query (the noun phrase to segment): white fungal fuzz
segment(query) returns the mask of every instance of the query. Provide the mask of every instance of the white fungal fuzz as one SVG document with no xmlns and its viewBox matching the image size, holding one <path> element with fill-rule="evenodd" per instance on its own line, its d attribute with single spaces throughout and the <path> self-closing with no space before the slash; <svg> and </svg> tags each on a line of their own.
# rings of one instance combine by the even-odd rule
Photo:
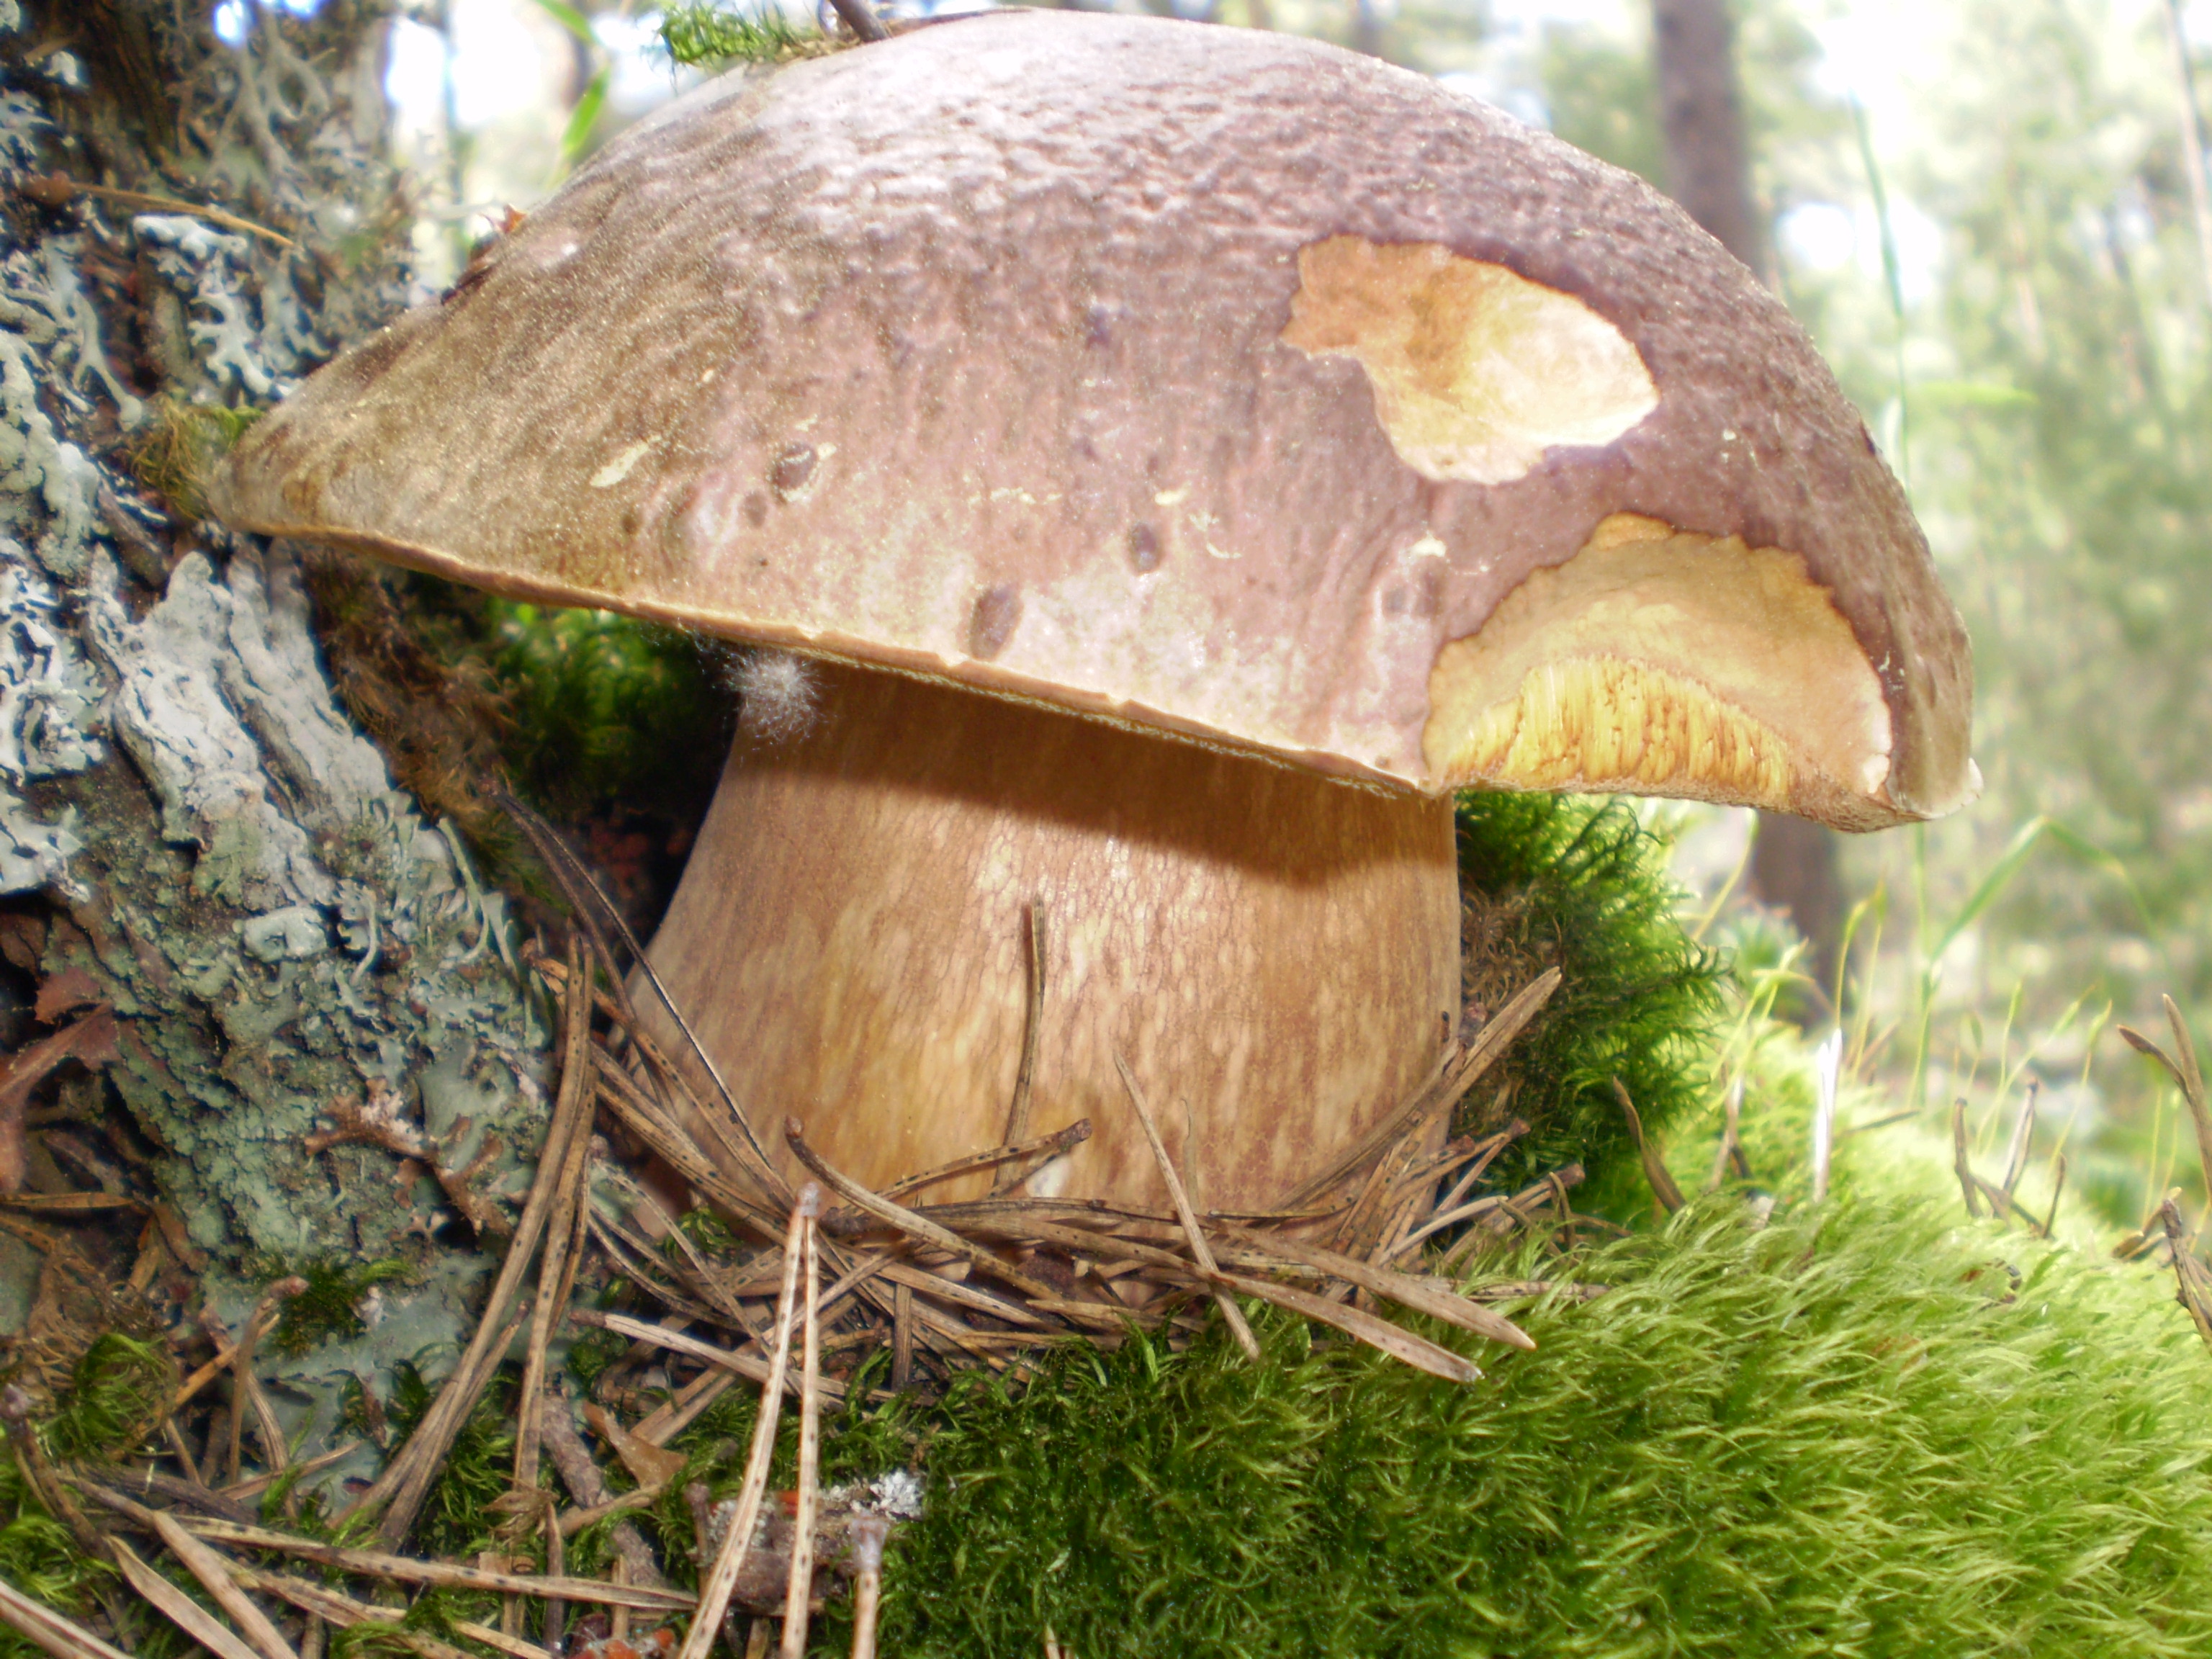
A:
<svg viewBox="0 0 2212 1659">
<path fill-rule="evenodd" d="M 793 742 L 811 733 L 821 714 L 819 677 L 811 659 L 793 653 L 763 648 L 739 653 L 729 670 L 730 683 L 741 699 L 739 721 L 742 732 L 757 743 L 777 745 Z"/>
</svg>

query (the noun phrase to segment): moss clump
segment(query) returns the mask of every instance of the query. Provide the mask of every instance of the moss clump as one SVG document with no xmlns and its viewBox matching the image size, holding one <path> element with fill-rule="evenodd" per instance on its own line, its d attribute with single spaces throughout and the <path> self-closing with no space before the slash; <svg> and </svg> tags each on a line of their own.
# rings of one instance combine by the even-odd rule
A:
<svg viewBox="0 0 2212 1659">
<path fill-rule="evenodd" d="M 161 1343 L 112 1330 L 95 1338 L 78 1357 L 51 1413 L 36 1430 L 50 1458 L 101 1461 L 127 1450 L 132 1437 L 155 1421 L 176 1383 L 176 1373 Z M 112 1566 L 81 1553 L 65 1525 L 42 1506 L 14 1453 L 0 1445 L 0 1577 L 56 1610 L 82 1620 L 95 1612 L 97 1594 L 113 1590 L 119 1582 Z M 146 1632 L 143 1650 L 152 1659 L 180 1650 L 183 1642 L 164 1624 Z M 37 1655 L 41 1650 L 11 1630 L 0 1629 L 0 1659 Z"/>
<path fill-rule="evenodd" d="M 491 1507 L 510 1487 L 515 1449 L 514 1410 L 520 1387 L 520 1366 L 509 1363 L 497 1371 L 459 1430 L 428 1493 L 411 1538 L 411 1547 L 423 1555 L 452 1559 L 468 1558 L 492 1545 L 494 1530 L 507 1518 Z M 425 1381 L 416 1364 L 404 1362 L 395 1367 L 392 1397 L 386 1408 L 395 1450 L 418 1427 L 434 1400 L 437 1387 Z"/>
<path fill-rule="evenodd" d="M 305 570 L 333 690 L 347 711 L 377 743 L 400 786 L 418 799 L 428 817 L 447 818 L 494 865 L 504 864 L 517 838 L 495 805 L 489 787 L 503 774 L 499 744 L 507 720 L 502 696 L 479 645 L 486 601 L 471 589 L 380 567 L 351 556 L 314 550 L 307 555 Z"/>
<path fill-rule="evenodd" d="M 375 1286 L 406 1276 L 407 1264 L 393 1257 L 355 1263 L 334 1258 L 294 1264 L 264 1263 L 258 1276 L 267 1282 L 297 1275 L 307 1287 L 284 1304 L 282 1318 L 270 1339 L 276 1352 L 290 1358 L 301 1357 L 326 1341 L 348 1340 L 363 1334 L 367 1328 L 361 1305 Z"/>
<path fill-rule="evenodd" d="M 108 1457 L 126 1449 L 132 1437 L 156 1423 L 176 1382 L 176 1371 L 162 1344 L 112 1330 L 95 1338 L 75 1364 L 70 1385 L 40 1432 L 51 1453 L 64 1459 Z"/>
<path fill-rule="evenodd" d="M 949 1402 L 928 1455 L 928 1506 L 886 1567 L 885 1651 L 946 1657 L 1032 1651 L 1048 1626 L 1073 1650 L 1129 1656 L 1453 1655 L 1541 1659 L 1639 1659 L 1662 1655 L 2191 1655 L 2212 1640 L 2212 1425 L 2203 1413 L 2212 1367 L 2157 1276 L 1972 1228 L 1920 1204 L 1840 1205 L 1754 1231 L 1732 1200 L 1686 1209 L 1664 1230 L 1595 1250 L 1574 1262 L 1577 1277 L 1614 1287 L 1589 1304 L 1550 1298 L 1516 1316 L 1541 1345 L 1534 1354 L 1485 1351 L 1486 1380 L 1458 1389 L 1264 1316 L 1265 1363 L 1251 1367 L 1224 1340 L 1176 1357 L 1136 1339 L 1115 1355 L 1072 1351 L 1018 1397 L 981 1380 Z"/>
<path fill-rule="evenodd" d="M 1509 1188 L 1577 1159 L 1590 1172 L 1583 1207 L 1640 1206 L 1647 1199 L 1612 1082 L 1617 1076 L 1628 1089 L 1648 1129 L 1656 1133 L 1695 1109 L 1705 1085 L 1711 1035 L 1721 1006 L 1721 961 L 1691 941 L 1675 917 L 1676 890 L 1665 868 L 1663 846 L 1625 802 L 1539 794 L 1477 793 L 1462 797 L 1457 816 L 1465 941 L 1463 989 L 1472 1012 L 1485 1018 L 1547 966 L 1562 969 L 1562 986 L 1462 1111 L 1463 1127 L 1492 1125 L 1517 1114 L 1533 1130 L 1499 1164 L 1495 1183 Z"/>
<path fill-rule="evenodd" d="M 716 3 L 675 5 L 664 14 L 659 30 L 659 41 L 675 64 L 717 69 L 737 64 L 775 64 L 824 55 L 860 43 L 849 37 L 842 39 L 800 26 L 772 4 L 748 11 L 730 9 Z"/>
<path fill-rule="evenodd" d="M 428 576 L 382 568 L 341 555 L 315 554 L 307 565 L 318 626 L 338 696 L 391 761 L 397 780 L 434 816 L 451 817 L 495 877 L 544 897 L 552 893 L 496 801 L 495 786 L 504 785 L 557 823 L 577 827 L 584 850 L 639 926 L 648 927 L 666 891 L 719 775 L 718 762 L 732 729 L 733 699 L 720 683 L 719 645 L 608 612 L 550 609 L 500 599 Z"/>
<path fill-rule="evenodd" d="M 551 609 L 494 599 L 484 605 L 477 645 L 506 704 L 507 725 L 501 746 L 514 780 L 524 794 L 552 816 L 568 817 L 635 800 L 702 811 L 719 775 L 719 762 L 730 732 L 730 696 L 720 683 L 717 646 L 678 631 L 603 611 Z"/>
<path fill-rule="evenodd" d="M 707 1208 L 694 1208 L 678 1218 L 678 1224 L 696 1249 L 710 1255 L 730 1256 L 738 1251 L 740 1243 L 734 1230 L 719 1213 Z M 665 1248 L 672 1253 L 681 1255 L 680 1249 L 671 1240 Z"/>
<path fill-rule="evenodd" d="M 50 1607 L 81 1620 L 94 1610 L 97 1589 L 119 1582 L 112 1569 L 90 1559 L 77 1549 L 66 1528 L 40 1505 L 13 1456 L 0 1457 L 0 1578 Z M 0 1659 L 33 1659 L 45 1650 L 11 1629 L 0 1628 Z"/>
<path fill-rule="evenodd" d="M 579 1385 L 588 1391 L 601 1376 L 626 1355 L 631 1345 L 629 1340 L 613 1333 L 595 1328 L 586 1328 L 574 1333 L 568 1347 L 566 1363 L 568 1371 Z"/>
<path fill-rule="evenodd" d="M 164 398 L 153 406 L 153 419 L 131 447 L 126 459 L 134 476 L 143 487 L 166 501 L 184 519 L 197 520 L 208 517 L 204 485 L 217 464 L 264 411 Z"/>
</svg>

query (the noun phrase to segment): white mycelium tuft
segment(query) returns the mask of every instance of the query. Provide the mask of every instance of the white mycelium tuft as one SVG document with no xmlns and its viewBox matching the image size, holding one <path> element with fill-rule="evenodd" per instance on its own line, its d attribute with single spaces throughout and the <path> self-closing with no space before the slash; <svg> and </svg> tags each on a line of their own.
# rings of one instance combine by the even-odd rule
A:
<svg viewBox="0 0 2212 1659">
<path fill-rule="evenodd" d="M 744 734 L 759 743 L 779 745 L 804 737 L 812 729 L 820 713 L 820 684 L 813 663 L 805 657 L 762 647 L 738 654 L 729 671 L 730 682 L 740 697 L 740 726 Z"/>
</svg>

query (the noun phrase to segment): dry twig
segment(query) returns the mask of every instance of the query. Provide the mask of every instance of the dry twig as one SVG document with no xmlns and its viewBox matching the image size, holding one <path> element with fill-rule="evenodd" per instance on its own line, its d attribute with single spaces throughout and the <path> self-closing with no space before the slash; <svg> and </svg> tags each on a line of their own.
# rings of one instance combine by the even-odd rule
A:
<svg viewBox="0 0 2212 1659">
<path fill-rule="evenodd" d="M 820 1190 L 810 1184 L 797 1196 L 784 1246 L 785 1273 L 775 1315 L 775 1340 L 740 1495 L 710 1570 L 702 1579 L 696 1612 L 679 1659 L 707 1659 L 746 1558 L 768 1479 L 789 1349 L 803 1237 L 820 1213 Z"/>
<path fill-rule="evenodd" d="M 796 1504 L 784 1611 L 781 1659 L 804 1659 L 812 1583 L 819 1449 L 819 1253 L 816 1213 L 802 1200 L 804 1223 L 801 1242 L 805 1310 L 800 1395 L 801 1421 L 798 1453 Z M 763 1416 L 769 1414 L 772 1401 L 763 1399 Z"/>
<path fill-rule="evenodd" d="M 884 1199 L 834 1168 L 806 1142 L 803 1125 L 795 1118 L 786 1118 L 786 1142 L 795 1156 L 828 1187 L 854 1207 L 922 1243 L 965 1259 L 975 1267 L 997 1278 L 1027 1297 L 1053 1297 L 1054 1291 L 936 1222 Z"/>
<path fill-rule="evenodd" d="M 1035 1066 L 1043 1018 L 1047 931 L 1046 915 L 1041 902 L 1033 900 L 1024 908 L 1027 939 L 1027 978 L 1023 1044 L 1003 1141 L 1003 1155 L 1011 1159 L 1015 1147 L 1028 1139 Z M 1005 1193 L 1018 1186 L 1024 1178 L 1016 1162 L 1004 1162 L 991 1188 L 994 1194 Z"/>
<path fill-rule="evenodd" d="M 282 1304 L 307 1291 L 307 1280 L 292 1275 L 270 1285 L 247 1321 L 236 1346 L 229 1357 L 232 1382 L 224 1484 L 234 1486 L 240 1482 L 244 1419 L 250 1407 L 254 1412 L 270 1469 L 280 1471 L 288 1464 L 289 1449 L 273 1413 L 252 1370 L 252 1358 L 259 1337 L 282 1318 Z"/>
<path fill-rule="evenodd" d="M 1746 1082 L 1740 1073 L 1732 1081 L 1725 1098 L 1724 1133 L 1705 1189 L 1708 1194 L 1718 1191 L 1732 1163 L 1739 1179 L 1748 1182 L 1753 1178 L 1741 1142 L 1741 1115 Z"/>
<path fill-rule="evenodd" d="M 665 986 L 621 912 L 608 900 L 575 854 L 537 813 L 511 795 L 501 791 L 496 799 L 530 839 L 587 933 L 596 955 L 608 974 L 611 994 L 625 1031 L 665 1075 L 677 1076 L 647 1041 L 623 988 L 621 973 L 600 925 L 603 920 L 623 942 L 638 972 L 683 1036 L 689 1049 L 716 1091 L 743 1138 L 753 1177 L 774 1201 L 789 1203 L 789 1190 L 725 1079 Z M 711 1114 L 702 1110 L 696 1116 L 720 1137 L 723 1127 Z"/>
<path fill-rule="evenodd" d="M 221 1659 L 261 1659 L 253 1650 L 195 1601 L 139 1559 L 122 1538 L 113 1537 L 108 1540 L 108 1552 L 131 1588 L 143 1601 L 156 1608 L 195 1641 Z"/>
<path fill-rule="evenodd" d="M 1954 1100 L 1952 1120 L 1954 1155 L 1954 1172 L 1960 1182 L 1965 1207 L 1970 1218 L 1978 1218 L 1983 1213 L 1978 1194 L 1979 1180 L 1972 1170 L 1967 1125 L 1967 1100 L 1962 1096 Z"/>
<path fill-rule="evenodd" d="M 875 1659 L 881 1568 L 889 1524 L 880 1516 L 860 1516 L 851 1522 L 851 1550 L 855 1572 L 854 1595 L 854 1634 L 850 1650 L 851 1659 Z"/>
<path fill-rule="evenodd" d="M 56 1659 L 130 1659 L 126 1656 L 68 1618 L 46 1607 L 0 1577 L 0 1619 Z"/>
<path fill-rule="evenodd" d="M 590 1000 L 579 994 L 569 999 L 564 1035 L 564 1061 L 559 1091 L 531 1189 L 472 1342 L 407 1444 L 348 1511 L 348 1515 L 381 1513 L 377 1534 L 388 1547 L 398 1547 L 410 1529 L 440 1467 L 513 1334 L 507 1322 L 552 1209 L 571 1139 L 589 1134 L 592 1068 L 583 1061 L 589 1052 Z M 496 1352 L 491 1344 L 505 1328 Z"/>
<path fill-rule="evenodd" d="M 2157 1061 L 2175 1083 L 2190 1113 L 2198 1142 L 2201 1164 L 2209 1189 L 2212 1191 L 2212 1107 L 2208 1107 L 2206 1090 L 2194 1044 L 2179 1010 L 2170 994 L 2162 998 L 2179 1058 L 2169 1054 L 2154 1041 L 2125 1024 L 2118 1028 L 2119 1034 L 2131 1047 Z"/>
<path fill-rule="evenodd" d="M 2004 1203 L 2008 1205 L 2026 1168 L 2032 1143 L 2036 1107 L 2039 1091 L 2039 1079 L 2029 1079 L 2011 1133 L 2000 1190 Z"/>
<path fill-rule="evenodd" d="M 722 1349 L 678 1332 L 651 1326 L 623 1316 L 580 1310 L 574 1315 L 577 1322 L 593 1326 L 713 1365 L 751 1381 L 765 1382 L 776 1369 L 772 1359 L 765 1362 L 748 1354 Z M 846 1394 L 843 1385 L 832 1379 L 822 1379 L 817 1386 L 827 1396 L 842 1402 Z M 786 1388 L 794 1394 L 799 1390 L 797 1382 L 786 1378 Z"/>
<path fill-rule="evenodd" d="M 1199 1267 L 1207 1273 L 1218 1273 L 1218 1265 L 1200 1229 L 1187 1193 L 1162 1140 L 1150 1109 L 1126 1060 L 1117 1052 L 1114 1056 L 1115 1066 L 1163 1176 L 1187 1244 Z M 1258 1363 L 1261 1354 L 1256 1340 L 1234 1297 L 1218 1286 L 1212 1294 L 1231 1332 L 1249 1359 Z"/>
<path fill-rule="evenodd" d="M 1415 1129 L 1450 1111 L 1465 1093 L 1506 1050 L 1559 988 L 1562 975 L 1553 967 L 1522 989 L 1484 1025 L 1456 1060 L 1447 1060 L 1427 1085 L 1327 1170 L 1301 1184 L 1285 1203 L 1293 1211 L 1311 1204 L 1317 1197 L 1346 1182 Z"/>
<path fill-rule="evenodd" d="M 538 1292 L 532 1312 L 519 1397 L 513 1489 L 521 1493 L 536 1491 L 549 1345 L 562 1315 L 567 1311 L 581 1223 L 588 1218 L 589 1200 L 585 1173 L 591 1140 L 589 1104 L 571 1132 L 559 1170 L 539 1273 Z M 568 1002 L 565 1024 L 562 1102 L 575 1111 L 570 1092 L 588 1102 L 592 1077 L 588 999 L 583 995 L 580 951 L 572 950 Z"/>
<path fill-rule="evenodd" d="M 180 1523 L 201 1539 L 287 1554 L 352 1573 L 404 1583 L 538 1596 L 556 1595 L 565 1600 L 625 1607 L 661 1613 L 688 1611 L 696 1604 L 693 1596 L 673 1589 L 639 1585 L 616 1585 L 597 1580 L 547 1575 L 522 1575 L 441 1561 L 427 1561 L 391 1553 L 331 1545 L 267 1528 L 197 1518 Z"/>
<path fill-rule="evenodd" d="M 902 1178 L 881 1189 L 880 1196 L 891 1200 L 981 1169 L 1000 1166 L 1008 1172 L 1027 1164 L 1036 1168 L 1087 1140 L 1093 1131 L 1088 1119 L 1081 1119 L 1065 1128 L 1041 1137 L 1003 1146 L 954 1160 L 939 1167 Z M 1011 1176 L 994 1188 L 994 1193 L 1009 1190 L 1027 1177 L 1025 1174 Z"/>
<path fill-rule="evenodd" d="M 2160 1205 L 2160 1218 L 2168 1243 L 2178 1283 L 2177 1297 L 2189 1315 L 2208 1347 L 2212 1347 L 2212 1273 L 2197 1255 L 2176 1203 L 2170 1197 Z"/>
<path fill-rule="evenodd" d="M 77 195 L 89 196 L 137 212 L 181 215 L 197 217 L 222 228 L 260 238 L 289 252 L 298 249 L 298 242 L 267 227 L 217 208 L 149 193 L 91 184 L 57 173 L 18 185 L 19 192 L 46 208 L 64 207 Z"/>
<path fill-rule="evenodd" d="M 164 1544 L 231 1619 L 252 1650 L 263 1659 L 298 1659 L 298 1656 L 260 1608 L 240 1589 L 229 1572 L 230 1565 L 218 1552 L 190 1534 L 170 1516 L 159 1510 L 148 1510 L 149 1521 Z"/>
<path fill-rule="evenodd" d="M 872 43 L 888 39 L 888 32 L 884 25 L 868 7 L 867 0 L 830 0 L 839 17 L 862 43 Z"/>
<path fill-rule="evenodd" d="M 1453 1292 L 1432 1289 L 1417 1279 L 1279 1235 L 1264 1234 L 1225 1224 L 1219 1231 L 1251 1244 L 1257 1251 L 1316 1268 L 1329 1277 L 1341 1279 L 1382 1298 L 1515 1347 L 1533 1351 L 1536 1344 L 1513 1323 Z"/>
</svg>

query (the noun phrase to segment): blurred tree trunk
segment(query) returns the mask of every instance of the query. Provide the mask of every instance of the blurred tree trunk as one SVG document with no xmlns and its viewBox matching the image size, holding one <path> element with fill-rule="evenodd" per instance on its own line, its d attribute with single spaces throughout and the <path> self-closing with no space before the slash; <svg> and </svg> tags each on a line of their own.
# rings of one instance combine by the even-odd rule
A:
<svg viewBox="0 0 2212 1659">
<path fill-rule="evenodd" d="M 1765 280 L 1769 276 L 1769 239 L 1753 201 L 1729 0 L 1653 0 L 1655 65 L 1669 191 L 1701 226 Z"/>
<path fill-rule="evenodd" d="M 1670 192 L 1694 219 L 1763 280 L 1772 281 L 1770 236 L 1753 199 L 1732 21 L 1727 0 L 1652 0 L 1656 74 Z M 1824 992 L 1832 987 L 1844 909 L 1834 833 L 1801 818 L 1774 813 L 1761 813 L 1748 877 L 1753 896 L 1789 915 L 1811 945 L 1811 969 Z"/>
<path fill-rule="evenodd" d="M 1374 0 L 1352 0 L 1350 44 L 1352 49 L 1362 54 L 1377 58 L 1384 58 L 1383 21 Z"/>
<path fill-rule="evenodd" d="M 133 1246 L 158 1291 L 207 1267 L 237 1296 L 273 1265 L 403 1256 L 418 1275 L 343 1365 L 369 1374 L 456 1329 L 479 1225 L 495 1231 L 542 1111 L 543 1030 L 525 995 L 501 898 L 483 892 L 458 837 L 427 822 L 332 696 L 296 550 L 234 538 L 199 519 L 199 485 L 225 439 L 341 345 L 380 326 L 405 299 L 413 210 L 387 155 L 383 76 L 389 8 L 373 0 L 329 0 L 312 20 L 250 5 L 242 45 L 218 40 L 205 0 L 0 0 L 0 1041 L 11 1049 L 104 1005 L 115 1021 L 104 1065 L 61 1073 L 26 1121 L 0 1114 L 0 1154 L 15 1152 L 34 1190 L 107 1187 L 150 1204 L 155 1220 Z M 20 1323 L 36 1261 L 0 1261 L 0 1328 Z M 331 1399 L 343 1371 L 286 1381 Z M 459 1192 L 428 1177 L 472 1165 Z"/>
</svg>

